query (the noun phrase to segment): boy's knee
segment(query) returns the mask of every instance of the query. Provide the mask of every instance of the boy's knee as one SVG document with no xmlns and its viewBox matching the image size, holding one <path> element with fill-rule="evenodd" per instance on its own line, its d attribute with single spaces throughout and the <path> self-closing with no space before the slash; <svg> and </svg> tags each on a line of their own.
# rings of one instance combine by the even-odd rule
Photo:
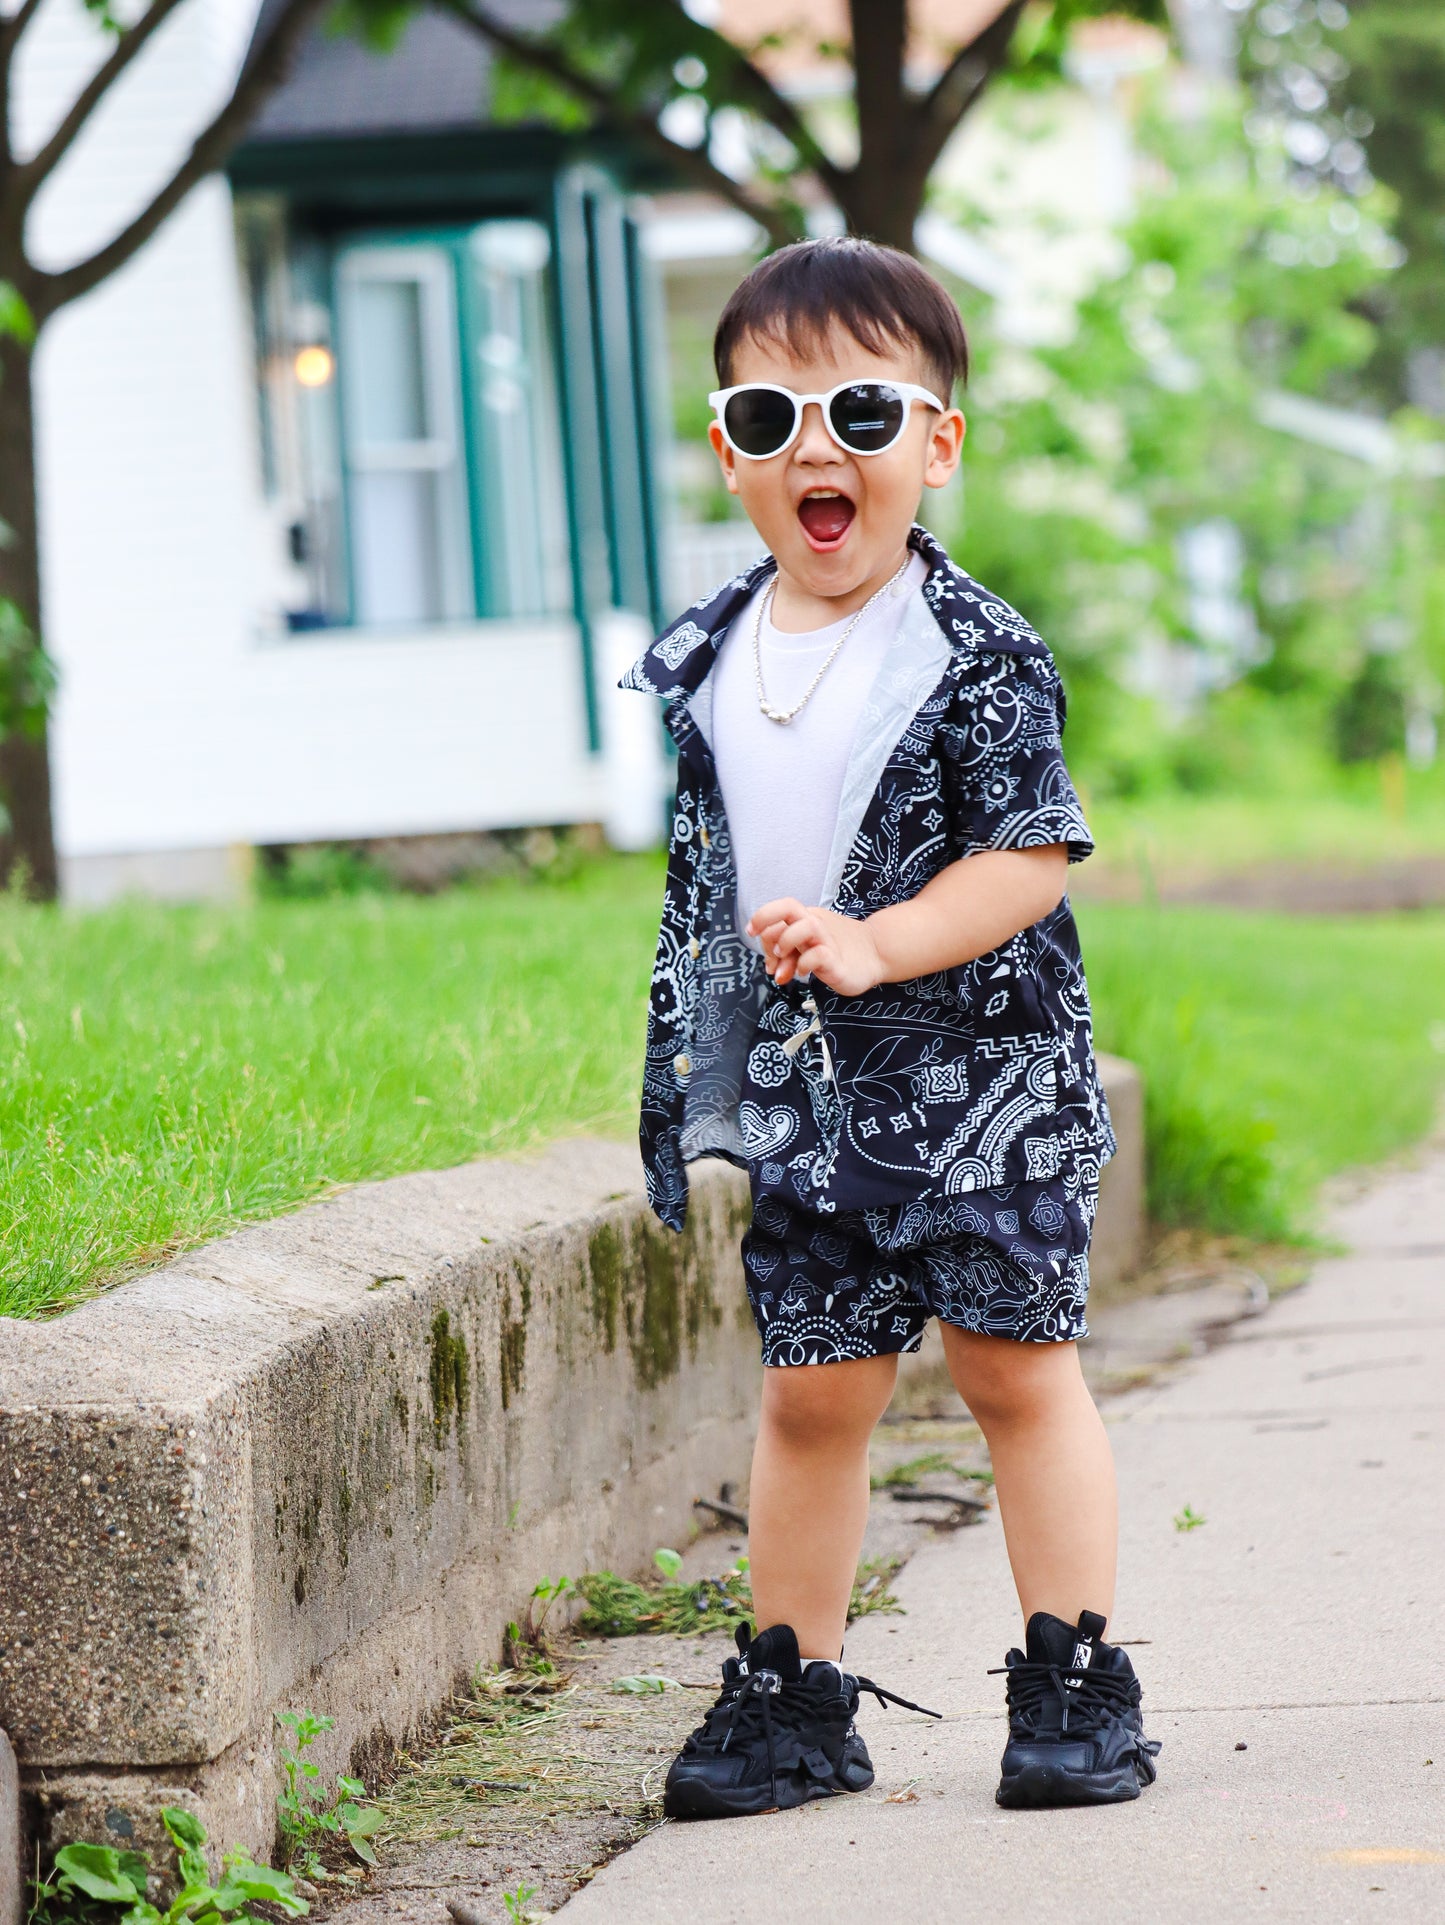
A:
<svg viewBox="0 0 1445 1925">
<path fill-rule="evenodd" d="M 1077 1347 L 1071 1344 L 1033 1344 L 950 1331 L 945 1335 L 945 1347 L 954 1382 L 975 1421 L 985 1430 L 1034 1421 L 1056 1407 L 1059 1397 L 1068 1397 L 1078 1379 Z"/>
<path fill-rule="evenodd" d="M 790 1444 L 815 1446 L 867 1438 L 887 1405 L 896 1379 L 897 1361 L 895 1357 L 878 1357 L 841 1363 L 775 1368 L 764 1371 L 763 1422 Z"/>
</svg>

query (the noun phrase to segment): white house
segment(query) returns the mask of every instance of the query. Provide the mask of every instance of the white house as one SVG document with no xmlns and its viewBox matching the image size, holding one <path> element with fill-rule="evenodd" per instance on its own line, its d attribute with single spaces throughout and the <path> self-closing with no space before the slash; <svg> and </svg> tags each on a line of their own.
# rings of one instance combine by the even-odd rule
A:
<svg viewBox="0 0 1445 1925">
<path fill-rule="evenodd" d="M 56 828 L 66 898 L 94 902 L 129 887 L 176 895 L 228 893 L 255 845 L 603 820 L 623 843 L 654 839 L 665 777 L 653 730 L 622 698 L 608 717 L 616 660 L 639 646 L 661 610 L 648 371 L 657 367 L 625 156 L 484 123 L 489 62 L 480 41 L 440 15 L 421 14 L 391 57 L 317 33 L 223 178 L 206 182 L 127 269 L 52 324 L 37 368 L 43 588 L 47 640 L 62 675 L 53 728 Z M 37 208 L 34 242 L 46 266 L 82 254 L 138 207 L 231 84 L 255 27 L 250 0 L 196 0 L 163 29 L 116 90 Z M 23 44 L 17 91 L 20 142 L 38 142 L 104 50 L 104 39 L 78 0 L 46 0 Z"/>
</svg>

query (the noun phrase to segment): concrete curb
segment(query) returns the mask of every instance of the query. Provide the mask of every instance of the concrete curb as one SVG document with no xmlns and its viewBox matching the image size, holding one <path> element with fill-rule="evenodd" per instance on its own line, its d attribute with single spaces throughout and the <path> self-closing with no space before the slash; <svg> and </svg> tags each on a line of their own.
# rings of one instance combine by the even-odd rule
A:
<svg viewBox="0 0 1445 1925">
<path fill-rule="evenodd" d="M 20 1925 L 24 1909 L 22 1902 L 24 1878 L 20 1830 L 18 1773 L 14 1752 L 4 1731 L 0 1729 L 0 1925 Z"/>
<path fill-rule="evenodd" d="M 687 1538 L 693 1495 L 746 1475 L 761 1371 L 736 1245 L 749 1216 L 746 1177 L 722 1164 L 696 1165 L 688 1231 L 675 1238 L 647 1213 L 635 1150 L 614 1143 L 566 1142 L 528 1163 L 488 1161 L 366 1185 L 198 1250 L 45 1324 L 0 1319 L 0 1713 L 19 1757 L 23 1830 L 48 1849 L 81 1837 L 150 1849 L 168 1863 L 157 1812 L 168 1802 L 195 1808 L 215 1845 L 273 1849 L 276 1711 L 305 1709 L 337 1720 L 316 1762 L 363 1777 L 421 1729 L 476 1662 L 497 1656 L 503 1630 L 544 1575 L 643 1567 L 658 1544 Z M 1107 1173 L 1096 1244 L 1101 1282 L 1135 1260 L 1143 1221 L 1138 1076 L 1111 1059 L 1105 1081 L 1125 1149 Z M 928 1351 L 907 1362 L 910 1387 L 938 1366 Z"/>
<path fill-rule="evenodd" d="M 1137 1274 L 1144 1262 L 1146 1225 L 1146 1184 L 1144 1090 L 1141 1074 L 1132 1062 L 1102 1053 L 1097 1060 L 1117 1139 L 1117 1153 L 1104 1168 L 1100 1182 L 1100 1200 L 1090 1251 L 1091 1297 L 1107 1301 L 1118 1285 Z"/>
<path fill-rule="evenodd" d="M 699 1169 L 688 1231 L 678 1239 L 647 1216 L 633 1149 L 574 1141 L 524 1165 L 492 1161 L 372 1184 L 208 1246 L 45 1324 L 0 1319 L 0 1715 L 19 1755 L 28 1829 L 51 1847 L 80 1836 L 159 1848 L 158 1807 L 171 1801 L 196 1807 L 214 1842 L 269 1853 L 274 1839 L 274 1710 L 303 1708 L 338 1720 L 318 1762 L 360 1774 L 420 1727 L 477 1660 L 497 1656 L 502 1630 L 542 1575 L 644 1563 L 656 1545 L 686 1535 L 694 1494 L 746 1473 L 760 1367 L 736 1249 L 746 1215 L 746 1182 L 722 1166 Z"/>
</svg>

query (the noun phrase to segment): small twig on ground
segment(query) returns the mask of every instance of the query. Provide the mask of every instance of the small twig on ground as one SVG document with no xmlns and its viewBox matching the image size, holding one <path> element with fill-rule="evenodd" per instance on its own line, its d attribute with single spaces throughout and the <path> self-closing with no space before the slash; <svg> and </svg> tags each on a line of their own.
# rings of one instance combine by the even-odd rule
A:
<svg viewBox="0 0 1445 1925">
<path fill-rule="evenodd" d="M 709 1511 L 722 1521 L 734 1524 L 743 1531 L 747 1531 L 749 1527 L 748 1513 L 731 1505 L 696 1496 L 693 1501 L 694 1508 Z"/>
<path fill-rule="evenodd" d="M 956 1513 L 951 1526 L 978 1523 L 991 1507 L 985 1503 L 953 1493 L 929 1490 L 906 1485 L 894 1487 L 891 1492 L 893 1501 L 901 1503 L 937 1503 L 951 1505 Z"/>
</svg>

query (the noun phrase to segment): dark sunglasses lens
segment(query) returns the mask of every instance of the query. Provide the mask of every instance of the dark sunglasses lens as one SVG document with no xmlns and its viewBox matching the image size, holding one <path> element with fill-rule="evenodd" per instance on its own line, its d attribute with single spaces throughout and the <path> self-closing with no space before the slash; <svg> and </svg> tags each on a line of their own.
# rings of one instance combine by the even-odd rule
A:
<svg viewBox="0 0 1445 1925">
<path fill-rule="evenodd" d="M 830 404 L 830 418 L 834 429 L 844 445 L 861 453 L 878 452 L 890 446 L 900 433 L 905 419 L 906 405 L 902 396 L 889 385 L 876 383 L 852 384 L 838 393 Z"/>
<path fill-rule="evenodd" d="M 725 405 L 724 420 L 728 436 L 734 447 L 748 455 L 765 456 L 777 453 L 786 444 L 793 429 L 794 407 L 788 396 L 763 388 L 751 388 L 732 396 Z"/>
</svg>

